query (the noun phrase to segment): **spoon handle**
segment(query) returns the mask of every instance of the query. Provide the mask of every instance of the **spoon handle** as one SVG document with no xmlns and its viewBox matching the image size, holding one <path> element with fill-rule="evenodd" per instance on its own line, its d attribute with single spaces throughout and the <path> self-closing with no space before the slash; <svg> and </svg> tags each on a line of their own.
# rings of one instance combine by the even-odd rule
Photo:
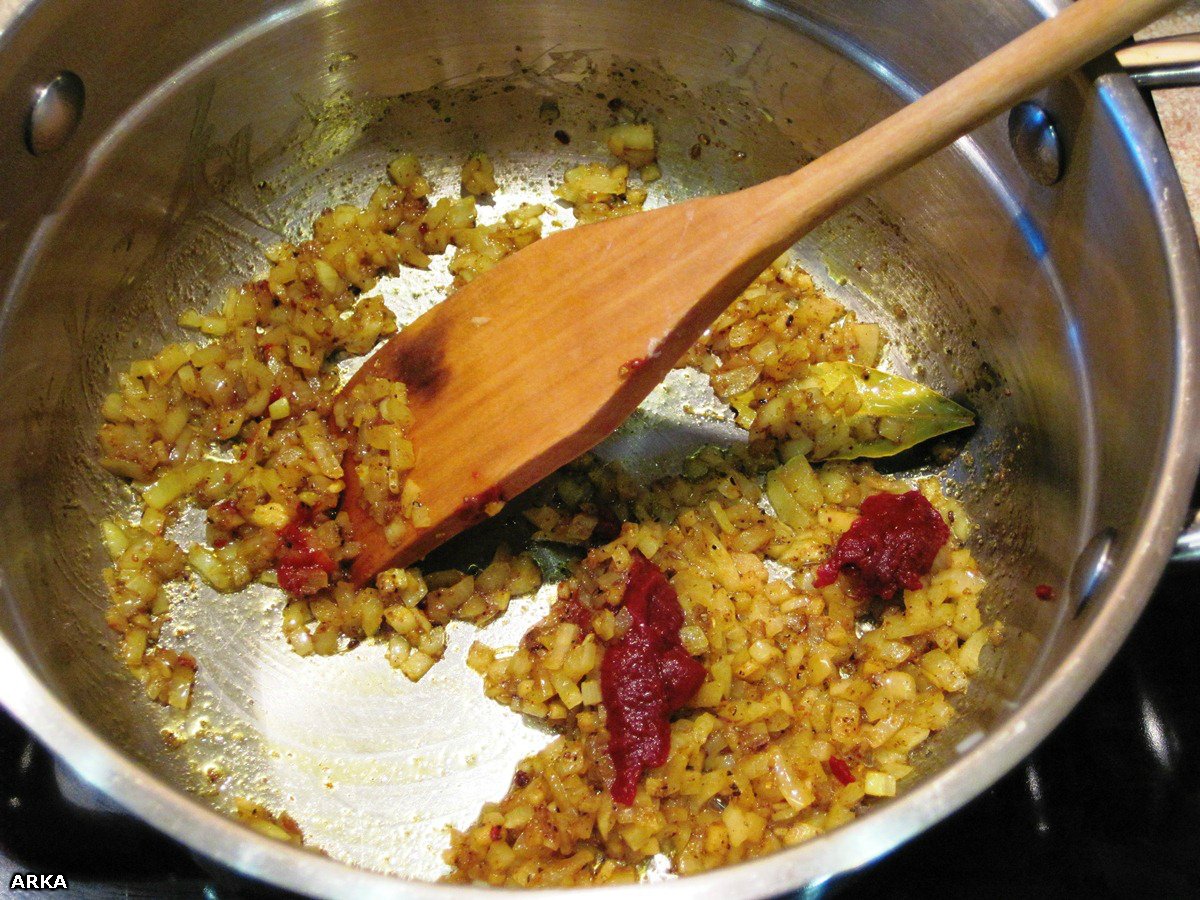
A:
<svg viewBox="0 0 1200 900">
<path fill-rule="evenodd" d="M 761 239 L 779 252 L 862 193 L 951 143 L 1062 75 L 1071 72 L 1180 4 L 1180 0 L 1079 0 L 1070 7 L 1042 23 L 876 125 L 795 172 L 743 191 L 754 220 L 762 226 Z"/>
</svg>

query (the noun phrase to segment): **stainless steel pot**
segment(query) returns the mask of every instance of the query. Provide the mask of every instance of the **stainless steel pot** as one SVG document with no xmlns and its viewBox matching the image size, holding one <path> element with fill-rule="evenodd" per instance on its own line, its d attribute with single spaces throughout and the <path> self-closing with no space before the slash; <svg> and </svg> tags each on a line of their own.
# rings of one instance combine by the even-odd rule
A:
<svg viewBox="0 0 1200 900">
<path fill-rule="evenodd" d="M 260 246 L 294 233 L 331 199 L 359 198 L 398 149 L 417 151 L 443 186 L 470 149 L 487 148 L 508 176 L 502 201 L 548 194 L 547 173 L 596 152 L 615 97 L 658 123 L 668 199 L 758 182 L 834 145 L 1052 12 L 1058 4 L 945 0 L 850 4 L 833 0 L 507 0 L 325 0 L 173 3 L 0 0 L 0 285 L 0 384 L 9 419 L 0 436 L 0 519 L 4 541 L 0 644 L 0 699 L 74 770 L 133 812 L 213 859 L 272 883 L 315 895 L 444 897 L 467 890 L 391 877 L 367 869 L 432 876 L 443 824 L 469 821 L 482 799 L 502 793 L 516 759 L 546 739 L 485 699 L 460 662 L 473 633 L 459 628 L 445 661 L 418 686 L 394 677 L 370 646 L 333 659 L 299 660 L 281 645 L 276 601 L 266 594 L 181 596 L 176 621 L 203 668 L 194 713 L 181 721 L 149 706 L 122 674 L 105 633 L 96 520 L 122 502 L 121 491 L 94 466 L 96 410 L 117 366 L 174 333 L 177 312 L 252 274 Z M 771 895 L 864 864 L 965 803 L 1022 758 L 1074 705 L 1126 636 L 1170 554 L 1197 470 L 1196 342 L 1200 277 L 1194 233 L 1164 145 L 1136 89 L 1106 59 L 1037 98 L 1056 123 L 1065 168 L 1057 184 L 1042 185 L 1014 158 L 1005 122 L 996 122 L 881 189 L 802 244 L 799 252 L 830 290 L 888 328 L 894 364 L 971 403 L 983 423 L 945 473 L 979 523 L 976 551 L 993 575 L 987 607 L 1010 631 L 903 794 L 847 826 L 792 851 L 640 892 L 721 898 Z M 213 810 L 242 791 L 289 809 L 332 859 L 272 842 Z M 617 440 L 610 451 L 645 456 L 714 436 L 662 401 L 646 413 L 667 441 Z M 439 281 L 438 273 L 393 284 L 389 297 L 411 318 Z M 500 644 L 536 612 L 532 604 L 488 635 Z M 204 787 L 209 766 L 230 771 L 222 793 Z M 1036 601 L 1033 584 L 1058 585 L 1058 603 Z M 187 741 L 166 751 L 161 730 Z"/>
</svg>

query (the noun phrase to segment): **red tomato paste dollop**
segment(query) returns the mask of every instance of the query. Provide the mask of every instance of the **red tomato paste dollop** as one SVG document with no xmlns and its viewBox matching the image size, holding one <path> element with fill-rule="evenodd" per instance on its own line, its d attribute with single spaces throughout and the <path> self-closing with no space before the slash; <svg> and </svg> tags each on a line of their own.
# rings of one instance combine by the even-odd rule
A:
<svg viewBox="0 0 1200 900">
<path fill-rule="evenodd" d="M 327 584 L 327 579 L 317 577 L 322 573 L 327 576 L 335 570 L 336 564 L 327 552 L 311 545 L 311 533 L 308 529 L 312 525 L 313 513 L 312 508 L 301 505 L 293 519 L 279 533 L 281 541 L 276 560 L 276 573 L 279 584 L 285 591 L 295 596 L 305 596 L 316 592 Z"/>
<path fill-rule="evenodd" d="M 670 748 L 670 715 L 684 706 L 695 694 L 705 679 L 705 668 L 685 652 L 678 634 L 685 620 L 676 593 L 662 572 L 635 550 L 622 601 L 632 618 L 628 632 L 607 647 L 601 666 L 601 692 L 606 711 L 609 736 L 608 750 L 616 772 L 610 793 L 617 804 L 632 805 L 642 772 L 666 763 Z"/>
<path fill-rule="evenodd" d="M 849 577 L 852 593 L 861 599 L 879 598 L 893 601 L 904 589 L 915 590 L 922 588 L 921 577 L 929 572 L 937 553 L 949 538 L 949 529 L 941 515 L 918 490 L 903 494 L 879 493 L 867 498 L 862 504 L 859 516 L 839 539 L 831 555 L 818 569 L 814 585 L 822 588 L 833 583 L 844 572 Z"/>
</svg>

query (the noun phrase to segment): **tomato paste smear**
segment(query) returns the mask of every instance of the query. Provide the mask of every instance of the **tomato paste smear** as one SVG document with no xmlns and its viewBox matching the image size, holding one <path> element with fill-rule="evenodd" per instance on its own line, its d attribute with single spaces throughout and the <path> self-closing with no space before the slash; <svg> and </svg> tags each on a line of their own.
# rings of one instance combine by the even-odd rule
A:
<svg viewBox="0 0 1200 900">
<path fill-rule="evenodd" d="M 938 552 L 948 539 L 950 532 L 941 515 L 918 490 L 903 494 L 879 493 L 864 499 L 859 516 L 839 539 L 831 555 L 818 569 L 813 585 L 823 587 L 834 583 L 840 573 L 848 576 L 853 594 L 860 599 L 894 600 L 905 590 L 921 589 L 921 577 L 929 572 Z"/>
<path fill-rule="evenodd" d="M 326 551 L 311 546 L 311 527 L 314 515 L 310 507 L 300 505 L 294 518 L 278 532 L 282 542 L 276 556 L 276 573 L 279 584 L 285 591 L 295 596 L 305 596 L 316 592 L 327 584 L 327 580 L 316 577 L 321 573 L 331 575 L 337 566 Z"/>
<path fill-rule="evenodd" d="M 619 375 L 624 378 L 630 377 L 638 372 L 649 364 L 651 358 L 645 357 L 638 357 L 627 361 L 619 368 Z"/>
<path fill-rule="evenodd" d="M 622 601 L 631 616 L 631 626 L 623 636 L 607 646 L 601 667 L 601 694 L 606 711 L 609 736 L 608 750 L 616 772 L 610 793 L 618 804 L 632 805 L 642 772 L 666 763 L 670 749 L 670 717 L 693 697 L 706 677 L 705 667 L 686 653 L 678 635 L 685 619 L 676 592 L 661 571 L 635 550 Z"/>
</svg>

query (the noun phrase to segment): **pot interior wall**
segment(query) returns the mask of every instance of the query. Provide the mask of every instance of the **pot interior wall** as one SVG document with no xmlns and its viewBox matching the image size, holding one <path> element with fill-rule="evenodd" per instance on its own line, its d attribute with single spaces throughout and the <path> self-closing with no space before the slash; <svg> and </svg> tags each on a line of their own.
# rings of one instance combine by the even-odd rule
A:
<svg viewBox="0 0 1200 900">
<path fill-rule="evenodd" d="M 93 99 L 77 145 L 57 159 L 13 158 L 14 179 L 36 185 L 14 209 L 4 267 L 11 287 L 4 308 L 0 378 L 13 424 L 0 435 L 0 514 L 6 533 L 4 635 L 96 731 L 142 760 L 150 770 L 225 807 L 247 793 L 292 812 L 315 844 L 352 863 L 419 876 L 435 876 L 444 823 L 469 821 L 482 799 L 499 797 L 518 758 L 547 739 L 486 700 L 461 658 L 476 633 L 457 628 L 446 660 L 417 686 L 392 674 L 375 645 L 332 659 L 298 659 L 279 636 L 280 598 L 263 590 L 228 599 L 194 587 L 179 599 L 178 645 L 193 650 L 202 668 L 194 712 L 182 721 L 145 701 L 116 664 L 106 630 L 97 522 L 128 499 L 94 462 L 98 404 L 123 365 L 177 335 L 180 310 L 217 303 L 224 289 L 256 274 L 263 247 L 296 236 L 325 205 L 364 200 L 394 154 L 415 151 L 440 190 L 452 190 L 461 161 L 475 148 L 490 152 L 501 178 L 498 212 L 532 197 L 547 201 L 554 178 L 575 161 L 605 158 L 599 130 L 632 109 L 658 126 L 665 178 L 652 192 L 660 202 L 748 185 L 792 169 L 898 107 L 904 79 L 942 79 L 919 45 L 900 40 L 901 26 L 839 4 L 799 3 L 770 17 L 718 0 L 647 2 L 352 3 L 280 5 L 271 16 L 189 8 L 169 23 L 133 18 L 134 4 L 116 4 L 112 19 L 129 27 L 93 60 L 53 55 L 63 31 L 29 58 L 79 70 Z M 1116 133 L 1073 82 L 1055 96 L 1074 141 L 1068 178 L 1054 191 L 1030 186 L 1012 165 L 998 124 L 892 182 L 803 241 L 799 254 L 830 291 L 885 327 L 892 340 L 889 362 L 972 406 L 981 422 L 939 470 L 978 522 L 974 547 L 993 579 L 985 608 L 1010 628 L 961 707 L 964 715 L 931 746 L 920 777 L 955 757 L 975 732 L 993 727 L 1039 678 L 1040 661 L 1070 651 L 1066 584 L 1073 557 L 1098 524 L 1126 525 L 1146 495 L 1150 467 L 1134 466 L 1125 444 L 1162 442 L 1166 406 L 1139 354 L 1111 343 L 1121 325 L 1096 313 L 1107 308 L 1137 327 L 1142 347 L 1165 345 L 1170 327 L 1162 273 L 1150 265 L 1135 277 L 1130 242 L 1146 231 Z M 388 293 L 408 317 L 449 281 L 437 270 L 397 278 Z M 845 38 L 892 60 L 890 72 L 830 48 Z M 1102 189 L 1131 198 L 1124 221 L 1103 215 L 1092 201 Z M 914 30 L 946 13 L 933 1 L 905 11 Z M 1038 603 L 1031 586 L 1042 581 L 1060 586 L 1061 603 Z M 1118 488 L 1096 483 L 1101 459 L 1122 467 Z M 520 631 L 520 611 L 487 637 L 499 644 Z M 1141 390 L 1137 422 L 1114 397 Z M 929 471 L 927 456 L 896 461 L 898 470 Z M 1099 386 L 1083 375 L 1106 348 Z M 161 730 L 188 740 L 166 752 Z M 212 768 L 229 774 L 215 789 L 204 775 Z M 133 54 L 161 27 L 153 53 Z M 683 424 L 673 433 L 680 442 L 700 439 Z"/>
</svg>

